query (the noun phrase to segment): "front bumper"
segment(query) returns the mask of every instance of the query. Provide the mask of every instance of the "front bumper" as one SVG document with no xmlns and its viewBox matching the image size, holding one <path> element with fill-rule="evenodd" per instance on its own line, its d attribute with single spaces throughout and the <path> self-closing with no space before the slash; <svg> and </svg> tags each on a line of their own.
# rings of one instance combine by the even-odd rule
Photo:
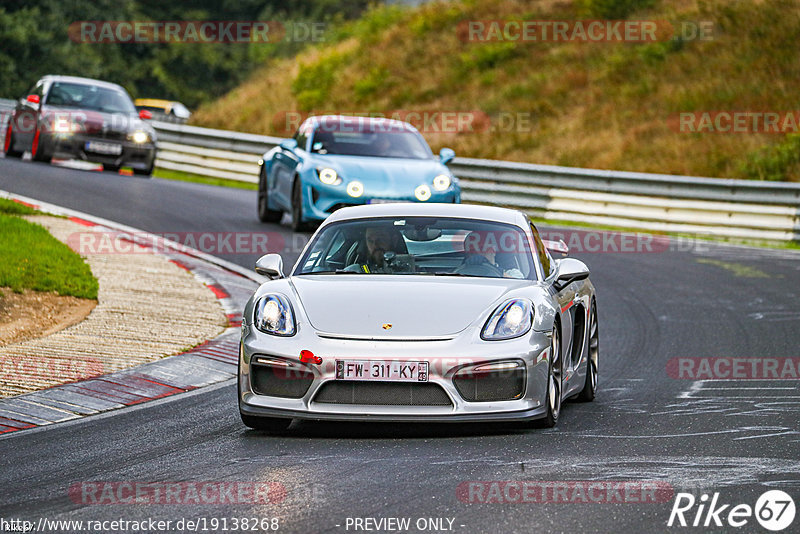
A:
<svg viewBox="0 0 800 534">
<path fill-rule="evenodd" d="M 50 141 L 54 156 L 62 156 L 94 162 L 116 167 L 127 166 L 137 170 L 151 170 L 155 157 L 156 151 L 155 143 L 135 143 L 131 141 L 115 139 L 114 140 L 77 133 L 68 135 L 53 134 Z M 87 141 L 93 141 L 121 145 L 123 151 L 118 155 L 113 155 L 90 152 L 86 150 Z"/>
<path fill-rule="evenodd" d="M 245 415 L 319 420 L 436 422 L 523 421 L 544 417 L 546 410 L 546 390 L 550 339 L 545 332 L 533 332 L 514 340 L 491 342 L 481 341 L 477 332 L 463 333 L 451 339 L 427 341 L 386 341 L 341 339 L 320 336 L 308 326 L 289 339 L 266 335 L 245 324 L 240 346 L 238 387 L 240 412 Z M 335 363 L 337 359 L 360 360 L 425 361 L 429 364 L 429 383 L 441 388 L 449 400 L 449 405 L 330 404 L 317 401 L 317 395 L 328 383 L 353 384 L 335 378 Z M 459 392 L 453 381 L 454 374 L 465 366 L 507 360 L 521 360 L 525 364 L 525 391 L 518 399 L 468 402 Z M 257 394 L 251 384 L 252 367 L 260 365 L 251 363 L 255 355 L 285 359 L 295 362 L 302 367 L 304 374 L 313 373 L 309 387 L 299 399 Z M 322 364 L 299 364 L 300 350 L 310 350 L 322 359 Z M 370 381 L 362 384 L 384 384 Z"/>
<path fill-rule="evenodd" d="M 352 197 L 346 193 L 346 182 L 340 185 L 330 186 L 320 183 L 315 183 L 311 185 L 305 183 L 301 185 L 303 189 L 303 211 L 305 219 L 309 221 L 323 221 L 336 210 L 340 208 L 367 204 L 374 201 L 411 202 L 422 203 L 415 196 L 413 188 L 404 192 L 373 187 L 366 183 L 364 193 L 358 197 Z M 431 190 L 431 197 L 423 203 L 460 203 L 460 190 L 457 185 L 453 185 L 445 191 Z"/>
</svg>

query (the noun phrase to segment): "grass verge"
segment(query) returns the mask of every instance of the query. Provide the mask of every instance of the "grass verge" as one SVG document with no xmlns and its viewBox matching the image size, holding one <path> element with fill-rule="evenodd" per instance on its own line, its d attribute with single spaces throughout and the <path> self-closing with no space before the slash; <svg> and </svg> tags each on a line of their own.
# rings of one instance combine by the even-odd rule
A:
<svg viewBox="0 0 800 534">
<path fill-rule="evenodd" d="M 91 299 L 97 299 L 98 291 L 98 284 L 89 267 L 80 256 L 63 243 L 54 238 L 44 227 L 24 220 L 16 215 L 32 212 L 29 208 L 0 198 L 0 280 L 0 286 L 7 287 L 17 292 L 29 289 L 40 291 L 53 291 L 59 294 Z"/>
<path fill-rule="evenodd" d="M 153 171 L 153 177 L 165 179 L 204 184 L 208 185 L 230 187 L 249 190 L 257 190 L 257 184 L 232 180 L 211 177 L 179 171 L 157 168 Z"/>
<path fill-rule="evenodd" d="M 0 213 L 4 214 L 19 215 L 27 215 L 37 213 L 32 208 L 11 200 L 3 198 L 0 198 Z"/>
</svg>

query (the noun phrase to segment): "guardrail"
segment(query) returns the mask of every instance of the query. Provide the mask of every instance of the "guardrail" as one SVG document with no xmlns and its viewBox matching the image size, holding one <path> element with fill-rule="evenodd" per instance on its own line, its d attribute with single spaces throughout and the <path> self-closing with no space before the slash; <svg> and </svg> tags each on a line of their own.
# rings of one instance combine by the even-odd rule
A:
<svg viewBox="0 0 800 534">
<path fill-rule="evenodd" d="M 449 166 L 459 178 L 464 201 L 508 206 L 520 209 L 534 217 L 552 221 L 576 222 L 663 232 L 706 234 L 718 237 L 780 241 L 800 241 L 800 184 L 695 177 L 574 168 L 457 157 Z M 159 156 L 157 166 L 205 175 L 257 183 L 258 157 L 280 142 L 280 138 L 153 122 L 159 136 Z"/>
<path fill-rule="evenodd" d="M 450 167 L 461 180 L 464 200 L 512 206 L 522 209 L 533 216 L 553 221 L 568 221 L 640 229 L 656 232 L 672 232 L 692 234 L 707 234 L 718 237 L 780 241 L 800 241 L 800 184 L 678 176 L 573 168 L 459 158 Z"/>
<path fill-rule="evenodd" d="M 575 222 L 662 232 L 705 234 L 716 237 L 778 241 L 800 241 L 800 184 L 654 174 L 575 168 L 457 157 L 449 166 L 460 180 L 463 201 L 514 207 L 534 217 L 552 221 Z M 259 156 L 280 142 L 282 138 L 151 121 L 158 134 L 159 152 L 156 167 L 257 184 Z M 14 105 L 14 101 L 0 100 L 0 111 Z"/>
</svg>

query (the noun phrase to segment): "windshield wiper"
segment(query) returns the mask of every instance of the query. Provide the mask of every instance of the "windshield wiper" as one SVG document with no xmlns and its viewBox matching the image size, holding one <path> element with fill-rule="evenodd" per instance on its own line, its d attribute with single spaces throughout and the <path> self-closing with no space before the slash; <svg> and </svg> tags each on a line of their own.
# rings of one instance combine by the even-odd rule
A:
<svg viewBox="0 0 800 534">
<path fill-rule="evenodd" d="M 428 273 L 437 276 L 443 276 L 464 277 L 482 277 L 484 276 L 466 274 L 462 273 L 448 272 L 435 272 L 431 273 Z"/>
<path fill-rule="evenodd" d="M 335 269 L 337 270 L 332 270 L 314 271 L 298 273 L 301 275 L 305 275 L 328 274 L 363 274 L 358 271 L 350 271 L 343 269 Z"/>
</svg>

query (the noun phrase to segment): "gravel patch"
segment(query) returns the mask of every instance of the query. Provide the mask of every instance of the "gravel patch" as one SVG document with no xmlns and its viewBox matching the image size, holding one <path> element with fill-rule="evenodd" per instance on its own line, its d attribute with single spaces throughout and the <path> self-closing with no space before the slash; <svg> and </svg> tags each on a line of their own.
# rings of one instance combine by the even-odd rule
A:
<svg viewBox="0 0 800 534">
<path fill-rule="evenodd" d="M 99 284 L 98 304 L 82 322 L 45 337 L 0 347 L 0 397 L 7 397 L 116 371 L 179 353 L 219 335 L 227 325 L 226 314 L 214 293 L 192 274 L 158 254 L 139 253 L 135 254 L 88 254 L 86 259 Z M 65 242 L 75 233 L 95 230 L 63 218 L 35 215 L 24 218 L 44 226 L 58 239 Z"/>
</svg>

